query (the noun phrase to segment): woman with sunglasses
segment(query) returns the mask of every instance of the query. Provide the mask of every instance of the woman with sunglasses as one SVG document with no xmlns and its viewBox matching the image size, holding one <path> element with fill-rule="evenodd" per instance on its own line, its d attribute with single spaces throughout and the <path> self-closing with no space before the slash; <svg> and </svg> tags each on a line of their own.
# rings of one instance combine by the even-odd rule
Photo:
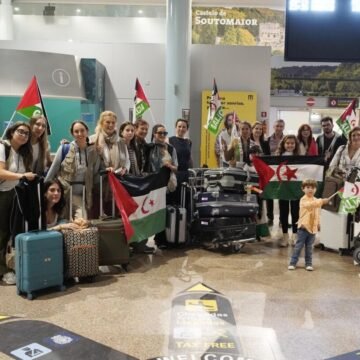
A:
<svg viewBox="0 0 360 360">
<path fill-rule="evenodd" d="M 94 179 L 98 173 L 100 168 L 100 158 L 94 144 L 89 144 L 88 131 L 88 126 L 82 120 L 75 120 L 70 127 L 70 132 L 74 139 L 71 143 L 65 156 L 63 148 L 64 144 L 59 147 L 45 180 L 52 180 L 57 177 L 63 186 L 65 191 L 66 203 L 69 204 L 69 194 L 71 183 L 75 182 L 72 189 L 72 209 L 67 209 L 70 216 L 64 216 L 66 217 L 87 219 L 87 215 L 92 206 L 92 202 Z M 83 208 L 83 187 L 85 184 L 85 205 Z"/>
<path fill-rule="evenodd" d="M 15 284 L 15 274 L 7 268 L 5 260 L 5 250 L 10 237 L 10 216 L 12 209 L 15 192 L 14 188 L 22 177 L 26 177 L 29 180 L 33 180 L 36 175 L 31 171 L 32 165 L 31 127 L 26 123 L 22 122 L 18 122 L 8 128 L 5 134 L 5 140 L 0 142 L 0 206 L 1 210 L 0 223 L 0 276 L 5 283 L 10 284 Z"/>
<path fill-rule="evenodd" d="M 31 130 L 31 140 L 33 156 L 33 164 L 32 168 L 33 172 L 39 175 L 43 176 L 47 167 L 50 166 L 51 162 L 47 132 L 47 121 L 45 117 L 41 116 L 38 116 L 30 118 L 29 123 Z"/>
<path fill-rule="evenodd" d="M 168 133 L 166 130 L 165 126 L 161 124 L 158 124 L 153 127 L 152 132 L 152 143 L 148 145 L 150 148 L 146 166 L 145 165 L 146 172 L 157 172 L 164 166 L 168 167 L 171 170 L 172 174 L 170 177 L 168 188 L 171 191 L 175 191 L 176 187 L 174 180 L 174 178 L 176 182 L 176 177 L 174 176 L 177 170 L 178 164 L 177 156 L 175 148 L 171 145 L 166 142 L 167 137 Z M 158 248 L 162 249 L 166 248 L 166 241 L 165 230 L 163 232 L 156 234 L 154 239 L 156 244 Z M 169 201 L 168 196 L 167 198 L 167 204 Z"/>
</svg>

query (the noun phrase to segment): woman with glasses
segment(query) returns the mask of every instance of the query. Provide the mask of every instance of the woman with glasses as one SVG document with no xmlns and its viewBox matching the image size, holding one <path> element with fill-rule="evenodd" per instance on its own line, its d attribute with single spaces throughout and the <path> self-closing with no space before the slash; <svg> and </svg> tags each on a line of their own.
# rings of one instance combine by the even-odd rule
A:
<svg viewBox="0 0 360 360">
<path fill-rule="evenodd" d="M 29 123 L 31 130 L 31 141 L 33 156 L 33 163 L 32 168 L 33 172 L 39 175 L 44 175 L 46 168 L 51 165 L 49 146 L 47 134 L 47 121 L 44 116 L 31 117 Z"/>
<path fill-rule="evenodd" d="M 14 188 L 22 177 L 26 177 L 29 180 L 33 180 L 36 174 L 31 171 L 32 165 L 31 127 L 26 123 L 22 122 L 18 122 L 8 128 L 5 134 L 5 140 L 0 143 L 0 206 L 1 210 L 0 223 L 0 276 L 5 283 L 10 284 L 15 284 L 15 274 L 7 268 L 5 260 L 5 253 L 7 244 L 10 238 L 10 216 L 12 209 L 15 192 Z"/>
<path fill-rule="evenodd" d="M 174 176 L 176 172 L 178 167 L 178 163 L 176 151 L 174 147 L 166 142 L 167 137 L 168 133 L 166 130 L 165 126 L 161 124 L 158 124 L 153 127 L 152 132 L 152 143 L 148 145 L 150 148 L 146 166 L 146 172 L 158 172 L 163 166 L 167 167 L 171 170 L 172 174 L 169 181 L 168 188 L 169 191 L 175 191 L 176 187 L 176 176 Z M 166 243 L 165 230 L 163 232 L 156 234 L 154 239 L 156 244 L 158 248 L 162 249 L 166 248 Z M 170 201 L 167 197 L 167 203 Z"/>
<path fill-rule="evenodd" d="M 95 144 L 89 144 L 88 131 L 88 126 L 82 120 L 76 120 L 71 124 L 70 132 L 74 139 L 70 144 L 65 155 L 64 152 L 65 143 L 59 147 L 45 180 L 47 181 L 52 180 L 57 177 L 64 187 L 66 199 L 66 203 L 69 204 L 69 196 L 70 186 L 72 186 L 72 209 L 67 209 L 69 214 L 72 219 L 81 218 L 87 218 L 88 211 L 91 210 L 92 202 L 94 178 L 99 171 L 100 167 L 100 158 L 96 150 Z M 83 187 L 85 184 L 85 206 L 83 206 Z M 70 183 L 77 183 L 72 185 Z"/>
</svg>

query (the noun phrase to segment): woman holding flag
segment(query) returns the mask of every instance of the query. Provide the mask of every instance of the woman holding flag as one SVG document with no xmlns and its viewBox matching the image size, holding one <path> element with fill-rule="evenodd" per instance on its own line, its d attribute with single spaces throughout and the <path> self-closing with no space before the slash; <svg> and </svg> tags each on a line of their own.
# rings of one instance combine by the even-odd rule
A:
<svg viewBox="0 0 360 360">
<path fill-rule="evenodd" d="M 32 168 L 33 172 L 38 175 L 43 176 L 47 167 L 51 165 L 51 161 L 49 148 L 50 148 L 48 141 L 47 132 L 47 121 L 43 115 L 36 117 L 30 118 L 29 123 L 32 133 L 31 140 L 33 155 L 33 164 Z"/>
<path fill-rule="evenodd" d="M 347 145 L 343 145 L 339 147 L 329 166 L 329 172 L 332 172 L 336 168 L 343 173 L 345 179 L 349 175 L 353 167 L 360 167 L 360 127 L 357 126 L 352 129 L 349 134 L 349 139 Z"/>
</svg>

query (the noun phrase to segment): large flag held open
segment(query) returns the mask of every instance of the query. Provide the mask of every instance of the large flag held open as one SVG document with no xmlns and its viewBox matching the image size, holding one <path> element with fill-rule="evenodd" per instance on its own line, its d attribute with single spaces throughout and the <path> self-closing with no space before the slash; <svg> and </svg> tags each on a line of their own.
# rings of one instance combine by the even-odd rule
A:
<svg viewBox="0 0 360 360">
<path fill-rule="evenodd" d="M 306 179 L 312 179 L 318 182 L 317 193 L 321 194 L 324 168 L 324 161 L 322 157 L 318 156 L 265 156 L 263 157 L 254 157 L 253 164 L 259 176 L 259 184 L 261 189 L 263 189 L 263 199 L 270 199 L 295 200 L 301 198 L 304 194 L 301 188 L 302 181 Z"/>
<path fill-rule="evenodd" d="M 133 121 L 134 123 L 136 119 L 141 118 L 145 111 L 147 111 L 150 107 L 149 101 L 146 97 L 142 87 L 138 79 L 139 78 L 136 78 L 135 89 L 134 106 L 133 117 Z"/>
<path fill-rule="evenodd" d="M 34 76 L 25 92 L 16 109 L 16 112 L 20 114 L 26 118 L 29 119 L 34 116 L 39 115 L 43 115 L 47 120 L 47 129 L 48 135 L 51 135 L 51 129 L 50 124 L 47 118 L 39 87 L 37 81 L 36 76 Z"/>
<path fill-rule="evenodd" d="M 142 177 L 130 175 L 120 176 L 116 176 L 127 192 L 137 204 L 137 209 L 128 218 L 134 233 L 128 241 L 133 242 L 141 241 L 165 229 L 166 221 L 166 192 L 170 174 L 170 170 L 164 166 L 158 173 L 155 173 Z M 123 201 L 124 197 L 120 195 L 120 201 Z"/>
<path fill-rule="evenodd" d="M 215 78 L 214 81 L 213 88 L 208 111 L 208 117 L 206 126 L 205 126 L 207 130 L 215 135 L 217 135 L 218 131 L 220 125 L 223 120 L 223 114 L 221 102 L 216 83 Z"/>
<path fill-rule="evenodd" d="M 356 107 L 356 99 L 353 99 L 349 104 L 345 110 L 336 122 L 345 137 L 348 138 L 349 132 L 350 132 L 352 128 L 351 124 L 352 120 L 357 120 L 356 115 L 355 109 Z"/>
</svg>

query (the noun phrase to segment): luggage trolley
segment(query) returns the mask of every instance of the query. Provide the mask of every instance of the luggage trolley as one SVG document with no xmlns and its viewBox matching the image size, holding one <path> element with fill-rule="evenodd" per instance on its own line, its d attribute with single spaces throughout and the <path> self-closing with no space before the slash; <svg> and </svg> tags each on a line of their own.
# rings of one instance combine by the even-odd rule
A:
<svg viewBox="0 0 360 360">
<path fill-rule="evenodd" d="M 246 192 L 246 185 L 250 185 L 256 183 L 254 174 L 249 175 L 247 172 L 241 169 L 217 169 L 198 168 L 189 170 L 190 204 L 190 233 L 194 239 L 208 249 L 215 249 L 228 248 L 235 253 L 240 251 L 246 243 L 256 240 L 256 218 L 259 208 L 256 195 L 251 194 Z M 230 179 L 234 179 L 232 187 Z"/>
</svg>

